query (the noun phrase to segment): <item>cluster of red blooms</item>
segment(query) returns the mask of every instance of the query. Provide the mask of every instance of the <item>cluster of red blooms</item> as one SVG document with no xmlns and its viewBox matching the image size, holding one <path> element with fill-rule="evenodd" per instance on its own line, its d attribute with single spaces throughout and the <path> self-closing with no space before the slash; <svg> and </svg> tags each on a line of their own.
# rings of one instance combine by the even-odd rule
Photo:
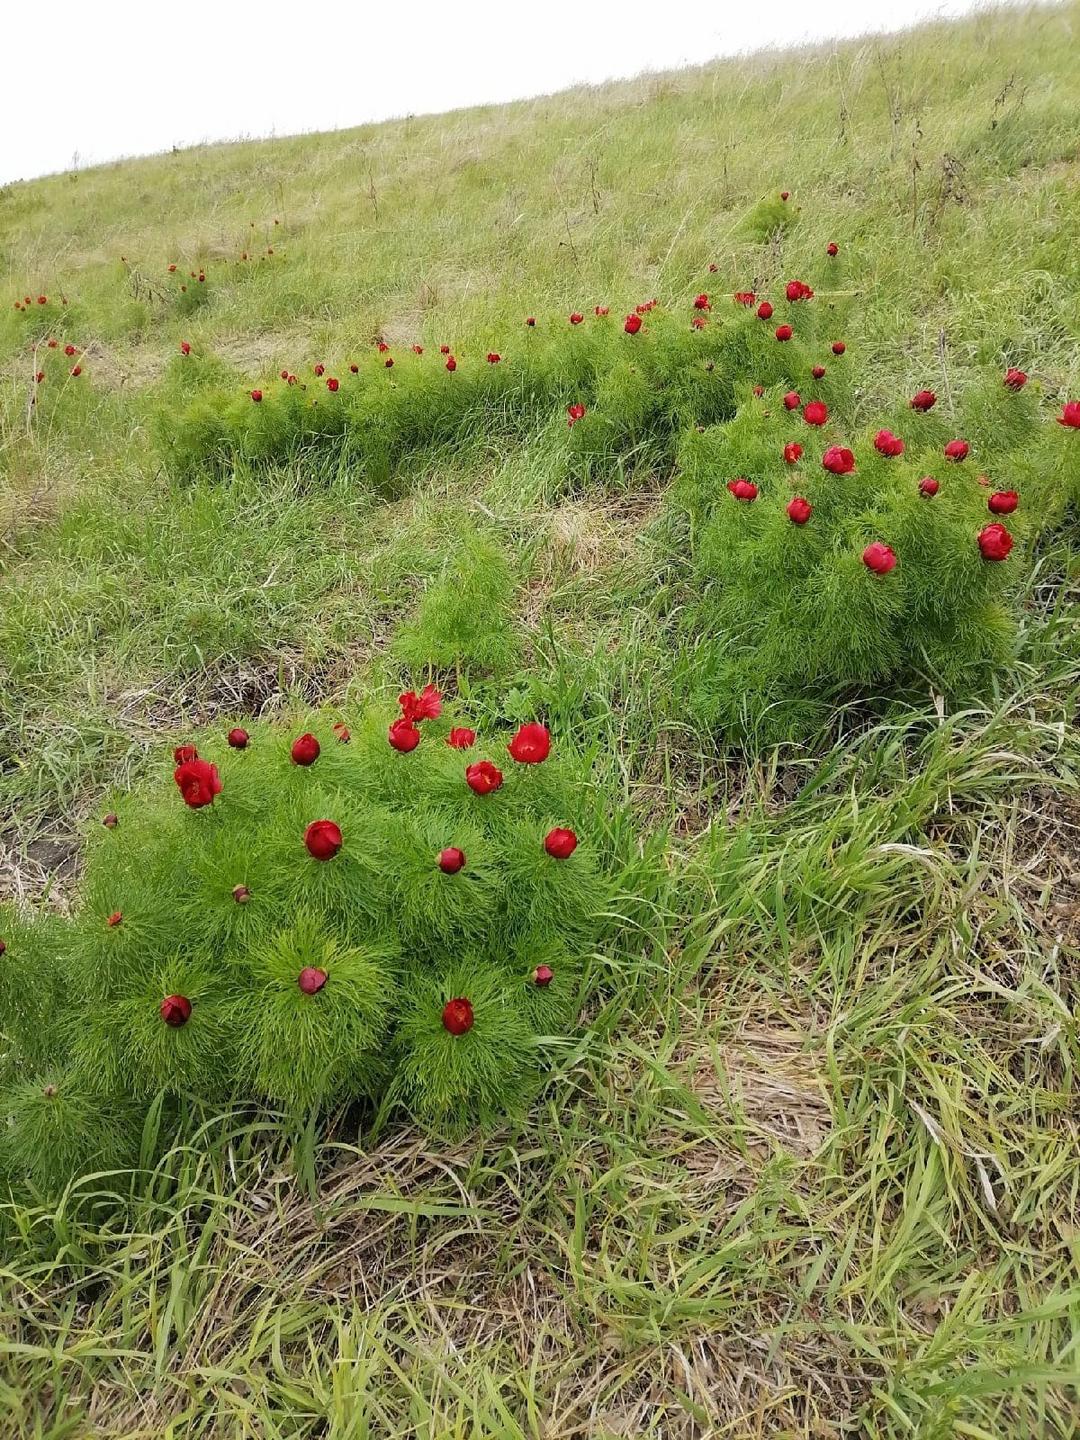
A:
<svg viewBox="0 0 1080 1440">
<path fill-rule="evenodd" d="M 174 780 L 185 804 L 194 810 L 211 805 L 223 789 L 217 766 L 201 758 L 194 744 L 184 744 L 174 749 Z M 388 728 L 389 745 L 402 754 L 415 750 L 421 739 L 418 724 L 440 716 L 443 702 L 436 687 L 430 683 L 419 693 L 408 691 L 399 696 L 400 715 Z M 512 759 L 523 766 L 544 763 L 551 753 L 550 733 L 542 723 L 522 723 L 507 748 Z M 322 863 L 332 860 L 343 848 L 344 836 L 338 823 L 330 819 L 319 819 L 308 823 L 302 839 L 311 858 Z M 468 763 L 464 781 L 476 796 L 484 797 L 500 789 L 505 781 L 501 770 L 489 760 Z M 462 1035 L 473 1026 L 473 1009 L 468 997 L 457 997 L 446 1003 L 442 1017 L 444 1027 L 453 1035 Z M 544 851 L 555 861 L 570 859 L 579 844 L 574 831 L 558 826 L 544 836 Z M 309 732 L 296 737 L 290 748 L 291 761 L 302 768 L 314 765 L 322 752 L 318 738 Z M 181 1027 L 191 1018 L 191 1001 L 180 994 L 165 997 L 160 1006 L 161 1019 L 170 1027 Z M 444 875 L 456 875 L 467 866 L 467 856 L 459 846 L 446 846 L 434 858 L 438 868 Z M 314 995 L 327 983 L 327 972 L 308 966 L 298 974 L 298 986 L 305 994 Z M 469 727 L 454 727 L 446 738 L 446 744 L 457 750 L 469 750 L 476 742 L 476 732 Z M 250 736 L 238 726 L 228 732 L 228 744 L 239 751 L 248 748 Z M 533 982 L 540 987 L 550 984 L 555 975 L 550 966 L 540 965 L 533 971 Z M 250 900 L 250 889 L 240 884 L 231 891 L 235 902 L 242 904 Z M 333 727 L 339 742 L 348 743 L 351 732 L 341 722 Z M 110 929 L 121 925 L 123 916 L 117 911 L 106 920 Z M 110 813 L 102 823 L 114 829 L 118 818 Z"/>
</svg>

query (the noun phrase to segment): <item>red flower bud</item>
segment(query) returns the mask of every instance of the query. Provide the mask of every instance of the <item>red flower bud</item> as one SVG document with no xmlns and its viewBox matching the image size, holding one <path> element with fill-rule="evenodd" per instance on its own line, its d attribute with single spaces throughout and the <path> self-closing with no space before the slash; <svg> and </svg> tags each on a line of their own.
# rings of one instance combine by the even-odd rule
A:
<svg viewBox="0 0 1080 1440">
<path fill-rule="evenodd" d="M 583 418 L 586 413 L 586 407 L 580 403 L 576 403 L 567 406 L 568 420 L 568 425 L 572 428 L 575 422 Z"/>
<path fill-rule="evenodd" d="M 76 349 L 74 345 L 69 344 L 64 347 L 64 352 L 66 356 L 70 357 L 75 355 Z"/>
<path fill-rule="evenodd" d="M 526 318 L 525 322 L 526 326 L 530 327 L 534 327 L 536 323 L 535 317 L 530 316 Z"/>
<path fill-rule="evenodd" d="M 934 477 L 928 476 L 922 478 L 919 483 L 919 493 L 926 497 L 931 498 L 937 494 L 939 489 L 939 483 Z"/>
<path fill-rule="evenodd" d="M 786 283 L 786 299 L 792 303 L 812 298 L 814 293 L 811 287 L 801 280 L 793 280 Z"/>
<path fill-rule="evenodd" d="M 534 984 L 541 988 L 545 988 L 550 985 L 554 977 L 554 972 L 552 968 L 545 964 L 540 964 L 534 969 L 532 977 Z"/>
<path fill-rule="evenodd" d="M 824 453 L 822 459 L 823 468 L 833 474 L 842 475 L 852 473 L 855 469 L 855 458 L 851 450 L 841 446 L 831 446 Z"/>
<path fill-rule="evenodd" d="M 350 363 L 349 368 L 351 374 L 358 374 L 359 370 L 358 364 L 354 363 Z"/>
<path fill-rule="evenodd" d="M 258 403 L 262 402 L 263 394 L 261 389 L 252 389 L 250 392 L 250 397 L 253 402 Z"/>
<path fill-rule="evenodd" d="M 327 861 L 335 857 L 342 847 L 343 839 L 340 827 L 333 820 L 324 819 L 311 822 L 306 828 L 304 834 L 304 844 L 313 858 L 319 861 Z"/>
<path fill-rule="evenodd" d="M 35 375 L 35 383 L 40 384 L 45 380 L 45 371 L 38 371 Z"/>
<path fill-rule="evenodd" d="M 786 190 L 780 192 L 780 197 L 781 201 L 786 202 L 789 198 L 790 192 Z"/>
<path fill-rule="evenodd" d="M 116 828 L 118 824 L 118 817 L 114 812 L 110 812 L 103 817 L 102 823 L 104 827 L 111 830 Z"/>
<path fill-rule="evenodd" d="M 962 439 L 953 439 L 944 446 L 944 457 L 956 462 L 961 462 L 968 456 L 970 449 L 969 443 Z"/>
<path fill-rule="evenodd" d="M 572 830 L 561 828 L 555 828 L 548 833 L 544 841 L 544 847 L 547 854 L 554 859 L 561 860 L 568 859 L 574 852 L 578 844 L 578 838 Z"/>
<path fill-rule="evenodd" d="M 384 368 L 393 368 L 395 363 L 393 357 L 388 357 L 384 363 Z"/>
<path fill-rule="evenodd" d="M 803 417 L 807 424 L 817 427 L 823 426 L 828 421 L 828 409 L 824 402 L 818 401 L 813 401 L 806 404 L 803 409 Z"/>
<path fill-rule="evenodd" d="M 839 252 L 839 246 L 834 242 L 829 242 L 826 247 L 826 252 L 829 257 L 836 257 Z"/>
<path fill-rule="evenodd" d="M 238 884 L 233 889 L 231 893 L 236 904 L 246 904 L 250 899 L 251 893 L 249 887 L 243 884 Z"/>
<path fill-rule="evenodd" d="M 631 314 L 626 316 L 624 324 L 624 332 L 632 336 L 640 331 L 642 324 L 640 316 L 636 314 Z"/>
<path fill-rule="evenodd" d="M 837 341 L 832 344 L 831 348 L 834 355 L 839 356 L 843 355 L 846 350 L 846 344 L 842 341 Z"/>
<path fill-rule="evenodd" d="M 541 723 L 533 722 L 522 725 L 507 748 L 512 758 L 519 763 L 530 764 L 540 763 L 547 760 L 551 747 L 549 730 Z"/>
<path fill-rule="evenodd" d="M 313 368 L 313 372 L 316 377 L 322 377 L 325 372 L 325 365 L 321 363 L 316 363 Z"/>
<path fill-rule="evenodd" d="M 783 448 L 783 457 L 786 463 L 790 465 L 796 463 L 801 457 L 803 453 L 803 446 L 797 442 L 788 442 Z"/>
<path fill-rule="evenodd" d="M 758 305 L 756 313 L 758 318 L 764 321 L 768 320 L 773 316 L 774 310 L 772 304 L 767 301 L 763 301 Z"/>
<path fill-rule="evenodd" d="M 756 297 L 755 292 L 735 292 L 733 296 L 735 303 L 748 307 L 754 304 Z"/>
<path fill-rule="evenodd" d="M 988 499 L 988 508 L 991 513 L 999 515 L 1007 515 L 1013 513 L 1018 508 L 1019 496 L 1016 490 L 991 493 Z"/>
<path fill-rule="evenodd" d="M 419 745 L 421 736 L 412 719 L 403 715 L 389 725 L 388 732 L 388 739 L 391 747 L 400 753 L 410 753 Z"/>
<path fill-rule="evenodd" d="M 326 381 L 326 388 L 331 393 L 336 393 L 339 388 L 339 380 L 335 377 L 328 377 Z"/>
<path fill-rule="evenodd" d="M 790 411 L 798 408 L 801 403 L 801 397 L 796 391 L 789 391 L 784 395 L 783 400 L 784 407 Z"/>
<path fill-rule="evenodd" d="M 116 929 L 123 923 L 123 913 L 117 910 L 108 916 L 106 922 L 107 927 L 111 929 Z"/>
<path fill-rule="evenodd" d="M 247 747 L 250 738 L 248 732 L 240 727 L 235 727 L 228 732 L 227 740 L 230 747 L 241 750 Z"/>
<path fill-rule="evenodd" d="M 70 373 L 72 377 L 76 378 L 80 376 L 82 372 L 82 366 L 77 364 L 71 369 Z"/>
<path fill-rule="evenodd" d="M 921 412 L 929 411 L 936 403 L 937 397 L 934 391 L 924 389 L 916 393 L 909 402 L 911 409 Z"/>
<path fill-rule="evenodd" d="M 710 310 L 709 296 L 705 293 L 701 293 L 694 298 L 693 307 L 698 310 Z"/>
<path fill-rule="evenodd" d="M 191 348 L 190 342 L 186 341 L 180 341 L 180 351 L 183 356 L 187 356 L 190 354 Z"/>
<path fill-rule="evenodd" d="M 333 724 L 332 730 L 339 743 L 349 743 L 351 739 L 351 732 L 343 722 L 339 721 Z"/>
<path fill-rule="evenodd" d="M 327 972 L 317 967 L 304 967 L 299 973 L 297 979 L 298 986 L 304 994 L 311 996 L 317 994 L 326 984 L 328 977 Z"/>
<path fill-rule="evenodd" d="M 173 1028 L 179 1028 L 186 1024 L 190 1017 L 192 1009 L 190 999 L 180 994 L 176 994 L 165 997 L 162 1001 L 159 1010 L 160 1015 L 165 1024 Z"/>
<path fill-rule="evenodd" d="M 874 441 L 875 449 L 884 456 L 894 458 L 904 453 L 905 446 L 903 440 L 887 429 L 883 429 L 876 433 Z"/>
<path fill-rule="evenodd" d="M 293 742 L 290 752 L 293 763 L 302 766 L 308 766 L 312 764 L 318 759 L 321 749 L 319 741 L 312 733 L 306 732 Z"/>
<path fill-rule="evenodd" d="M 826 375 L 826 367 L 819 364 L 813 366 L 811 370 L 812 377 L 818 381 Z"/>
<path fill-rule="evenodd" d="M 736 500 L 749 502 L 755 500 L 758 494 L 758 488 L 756 484 L 740 477 L 727 482 L 727 488 Z"/>
<path fill-rule="evenodd" d="M 877 575 L 885 575 L 892 571 L 897 562 L 897 557 L 891 547 L 881 542 L 876 541 L 868 545 L 863 552 L 862 559 L 867 568 Z"/>
<path fill-rule="evenodd" d="M 484 760 L 472 764 L 467 767 L 465 773 L 466 782 L 471 790 L 478 795 L 485 796 L 500 788 L 503 783 L 503 776 L 501 771 L 491 762 Z"/>
<path fill-rule="evenodd" d="M 501 362 L 501 355 L 496 352 L 489 352 L 486 357 L 488 363 L 493 365 Z"/>
<path fill-rule="evenodd" d="M 222 786 L 216 765 L 200 759 L 193 759 L 178 765 L 174 772 L 174 780 L 179 788 L 185 804 L 194 809 L 212 804 L 215 796 L 221 792 Z"/>
<path fill-rule="evenodd" d="M 609 315 L 609 307 L 607 306 L 597 305 L 594 309 L 594 314 L 598 317 L 603 317 Z"/>
<path fill-rule="evenodd" d="M 776 340 L 780 342 L 785 342 L 790 340 L 793 334 L 793 330 L 791 326 L 787 324 L 782 324 L 776 328 L 775 335 Z"/>
<path fill-rule="evenodd" d="M 458 997 L 448 1001 L 444 1007 L 442 1014 L 442 1022 L 445 1029 L 454 1036 L 461 1036 L 471 1029 L 474 1023 L 474 1014 L 471 1002 L 466 997 Z"/>
<path fill-rule="evenodd" d="M 447 359 L 445 368 L 451 373 L 456 371 L 457 365 L 456 359 L 452 355 Z"/>
<path fill-rule="evenodd" d="M 793 523 L 800 526 L 806 524 L 811 516 L 813 507 L 804 497 L 796 496 L 791 499 L 786 508 L 786 512 Z"/>
<path fill-rule="evenodd" d="M 1015 392 L 1022 390 L 1028 381 L 1028 375 L 1022 370 L 1015 368 L 1009 368 L 1006 372 L 1003 381 L 1005 387 Z"/>
<path fill-rule="evenodd" d="M 469 749 L 475 742 L 477 737 L 475 731 L 467 727 L 456 727 L 451 729 L 446 741 L 447 745 L 457 749 Z"/>
<path fill-rule="evenodd" d="M 438 866 L 444 874 L 452 875 L 458 873 L 466 864 L 466 854 L 458 847 L 447 847 L 440 852 L 438 858 Z"/>
<path fill-rule="evenodd" d="M 983 528 L 979 533 L 977 538 L 980 551 L 984 560 L 994 562 L 1005 561 L 1013 546 L 1013 537 L 1003 524 L 993 523 Z"/>
<path fill-rule="evenodd" d="M 764 387 L 760 385 L 755 385 L 752 390 L 753 395 L 758 398 L 761 398 L 764 394 Z"/>
<path fill-rule="evenodd" d="M 439 348 L 441 354 L 445 355 L 449 355 L 450 351 L 449 345 L 445 344 L 441 344 Z"/>
<path fill-rule="evenodd" d="M 571 325 L 578 325 L 583 322 L 584 316 L 578 312 L 572 312 L 569 317 L 569 321 Z"/>
</svg>

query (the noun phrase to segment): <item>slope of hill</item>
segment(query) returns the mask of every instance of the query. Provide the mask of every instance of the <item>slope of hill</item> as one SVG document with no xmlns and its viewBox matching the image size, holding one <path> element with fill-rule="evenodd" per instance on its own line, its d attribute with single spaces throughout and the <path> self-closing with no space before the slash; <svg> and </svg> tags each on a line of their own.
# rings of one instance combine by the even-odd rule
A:
<svg viewBox="0 0 1080 1440">
<path fill-rule="evenodd" d="M 1077 698 L 1080 691 L 1075 510 L 1051 520 L 1009 591 L 1016 622 L 1008 662 L 976 697 L 945 695 L 924 676 L 887 694 L 836 691 L 795 744 L 712 730 L 687 708 L 706 642 L 684 644 L 696 601 L 687 530 L 666 505 L 679 465 L 645 442 L 572 485 L 554 458 L 570 427 L 531 413 L 511 436 L 490 418 L 421 440 L 378 484 L 358 484 L 347 454 L 297 446 L 269 467 L 240 456 L 177 474 L 161 436 L 207 394 L 278 396 L 285 376 L 381 365 L 382 342 L 406 384 L 411 346 L 451 345 L 461 372 L 523 353 L 528 315 L 549 329 L 600 305 L 620 317 L 654 295 L 675 314 L 696 292 L 781 294 L 788 275 L 813 276 L 821 308 L 844 321 L 847 424 L 871 427 L 929 386 L 950 423 L 983 378 L 1019 366 L 1049 417 L 1080 392 L 1080 80 L 1073 57 L 1080 9 L 1002 9 L 877 40 L 760 56 L 515 104 L 320 135 L 181 152 L 0 189 L 0 895 L 65 911 L 78 893 L 80 832 L 110 789 L 148 775 L 195 726 L 395 695 L 428 668 L 485 723 L 543 717 L 590 760 L 613 852 L 642 880 L 578 1036 L 554 1047 L 554 1078 L 525 1118 L 451 1146 L 395 1122 L 357 1132 L 355 1115 L 301 1126 L 263 1111 L 188 1108 L 120 1213 L 107 1200 L 131 1181 L 90 1176 L 63 1198 L 19 1195 L 6 1204 L 0 1312 L 0 1436 L 561 1436 L 1073 1436 L 1077 1428 L 1080 1194 Z"/>
</svg>

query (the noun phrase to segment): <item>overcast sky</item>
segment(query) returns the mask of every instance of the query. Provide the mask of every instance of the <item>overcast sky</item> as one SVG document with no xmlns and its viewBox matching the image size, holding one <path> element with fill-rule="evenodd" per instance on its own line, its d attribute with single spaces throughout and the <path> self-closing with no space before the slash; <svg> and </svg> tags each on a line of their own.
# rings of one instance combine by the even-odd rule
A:
<svg viewBox="0 0 1080 1440">
<path fill-rule="evenodd" d="M 762 47 L 901 28 L 925 17 L 958 15 L 979 8 L 978 0 L 756 0 L 360 0 L 170 0 L 19 0 L 4 12 L 0 85 L 0 183 L 88 164 L 208 141 L 350 127 L 363 122 L 537 95 L 573 85 L 691 64 Z"/>
</svg>

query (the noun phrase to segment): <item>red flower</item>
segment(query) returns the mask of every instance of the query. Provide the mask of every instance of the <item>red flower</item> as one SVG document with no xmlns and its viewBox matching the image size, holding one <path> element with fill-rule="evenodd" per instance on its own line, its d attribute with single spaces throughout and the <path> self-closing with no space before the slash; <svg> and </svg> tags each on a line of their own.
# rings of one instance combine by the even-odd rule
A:
<svg viewBox="0 0 1080 1440">
<path fill-rule="evenodd" d="M 113 929 L 117 928 L 123 923 L 123 913 L 117 910 L 108 916 L 106 922 L 107 927 Z"/>
<path fill-rule="evenodd" d="M 159 1008 L 160 1015 L 165 1024 L 173 1028 L 179 1028 L 186 1024 L 190 1017 L 192 1009 L 190 999 L 180 994 L 176 994 L 165 997 L 162 1001 Z"/>
<path fill-rule="evenodd" d="M 287 383 L 291 386 L 297 384 L 297 378 L 295 374 L 289 374 L 287 377 Z"/>
<path fill-rule="evenodd" d="M 920 480 L 918 489 L 920 494 L 926 497 L 930 498 L 936 495 L 939 489 L 939 483 L 934 477 L 926 476 Z"/>
<path fill-rule="evenodd" d="M 394 364 L 394 357 L 388 357 L 384 363 L 384 368 L 393 368 Z"/>
<path fill-rule="evenodd" d="M 340 828 L 333 820 L 323 819 L 311 822 L 306 828 L 304 834 L 304 843 L 310 855 L 318 861 L 328 861 L 339 853 L 344 839 Z"/>
<path fill-rule="evenodd" d="M 572 427 L 574 423 L 584 417 L 586 413 L 586 407 L 580 403 L 576 403 L 567 406 L 568 420 L 568 426 Z"/>
<path fill-rule="evenodd" d="M 466 768 L 465 777 L 468 785 L 477 795 L 485 796 L 500 788 L 503 782 L 503 776 L 500 770 L 489 761 L 484 760 L 471 764 Z"/>
<path fill-rule="evenodd" d="M 533 764 L 545 761 L 550 753 L 551 745 L 549 730 L 543 724 L 536 722 L 522 724 L 507 748 L 512 758 L 519 763 Z"/>
<path fill-rule="evenodd" d="M 786 190 L 780 192 L 780 199 L 785 202 L 789 199 L 790 192 Z"/>
<path fill-rule="evenodd" d="M 54 338 L 50 338 L 47 342 L 48 348 L 53 349 L 57 348 L 59 342 Z"/>
<path fill-rule="evenodd" d="M 72 377 L 77 377 L 81 375 L 82 371 L 81 365 L 76 364 L 72 369 L 70 373 Z"/>
<path fill-rule="evenodd" d="M 786 463 L 790 465 L 796 463 L 801 457 L 803 453 L 803 446 L 797 442 L 788 442 L 783 448 L 783 457 Z"/>
<path fill-rule="evenodd" d="M 39 384 L 43 382 L 45 378 L 45 371 L 37 371 L 35 375 L 35 382 Z"/>
<path fill-rule="evenodd" d="M 698 310 L 710 310 L 710 305 L 708 296 L 705 292 L 696 296 L 693 302 L 693 307 Z"/>
<path fill-rule="evenodd" d="M 944 446 L 944 457 L 956 462 L 962 461 L 968 456 L 970 448 L 969 443 L 962 439 L 953 439 Z"/>
<path fill-rule="evenodd" d="M 1068 428 L 1080 428 L 1080 401 L 1069 401 L 1064 403 L 1061 416 L 1056 417 L 1059 424 Z"/>
<path fill-rule="evenodd" d="M 441 711 L 441 696 L 435 685 L 428 683 L 419 696 L 413 691 L 402 693 L 398 698 L 403 718 L 411 723 L 439 718 Z"/>
<path fill-rule="evenodd" d="M 631 314 L 626 316 L 624 324 L 624 332 L 632 336 L 640 331 L 642 323 L 640 316 L 636 314 Z"/>
<path fill-rule="evenodd" d="M 751 306 L 755 303 L 756 296 L 754 292 L 735 292 L 733 298 L 736 303 L 745 306 Z"/>
<path fill-rule="evenodd" d="M 414 344 L 411 348 L 413 354 L 422 355 L 424 352 L 424 347 L 419 344 Z"/>
<path fill-rule="evenodd" d="M 447 847 L 441 851 L 438 857 L 438 866 L 443 873 L 450 875 L 458 873 L 466 864 L 466 854 L 458 847 Z"/>
<path fill-rule="evenodd" d="M 298 986 L 305 995 L 316 995 L 326 984 L 328 977 L 326 970 L 316 967 L 304 967 L 299 973 L 297 979 Z"/>
<path fill-rule="evenodd" d="M 791 411 L 799 407 L 801 403 L 801 396 L 796 392 L 792 391 L 786 393 L 783 398 L 783 403 L 786 409 Z"/>
<path fill-rule="evenodd" d="M 1006 371 L 1003 381 L 1004 385 L 1011 390 L 1015 392 L 1022 390 L 1027 383 L 1029 377 L 1026 372 L 1016 368 L 1010 368 Z"/>
<path fill-rule="evenodd" d="M 230 747 L 236 749 L 242 749 L 246 748 L 249 742 L 249 735 L 247 731 L 239 727 L 235 727 L 228 732 L 227 740 Z"/>
<path fill-rule="evenodd" d="M 836 257 L 839 252 L 839 246 L 834 242 L 829 242 L 826 247 L 826 254 L 831 257 Z"/>
<path fill-rule="evenodd" d="M 412 719 L 403 716 L 392 722 L 388 729 L 388 739 L 391 747 L 400 753 L 410 753 L 419 745 L 421 736 Z"/>
<path fill-rule="evenodd" d="M 450 352 L 450 346 L 446 344 L 441 344 L 439 348 L 440 348 L 440 353 L 447 356 Z"/>
<path fill-rule="evenodd" d="M 806 423 L 816 427 L 823 426 L 828 420 L 828 409 L 824 402 L 818 401 L 813 401 L 806 404 L 803 409 L 803 416 Z"/>
<path fill-rule="evenodd" d="M 451 354 L 446 362 L 445 368 L 452 373 L 456 371 L 457 365 L 456 359 Z"/>
<path fill-rule="evenodd" d="M 174 761 L 178 765 L 184 764 L 199 758 L 196 746 L 193 744 L 184 744 L 175 748 L 173 754 Z"/>
<path fill-rule="evenodd" d="M 293 763 L 302 766 L 308 766 L 312 764 L 318 759 L 321 749 L 318 739 L 309 732 L 305 732 L 292 743 L 290 754 Z"/>
<path fill-rule="evenodd" d="M 898 561 L 895 554 L 891 547 L 882 542 L 878 541 L 870 543 L 864 550 L 862 556 L 863 561 L 867 568 L 877 575 L 884 575 L 892 571 Z"/>
<path fill-rule="evenodd" d="M 936 403 L 937 398 L 935 392 L 924 389 L 916 393 L 910 400 L 910 408 L 920 412 L 929 411 Z"/>
<path fill-rule="evenodd" d="M 699 330 L 704 329 L 707 323 L 705 315 L 696 315 L 692 317 L 691 322 L 692 328 Z"/>
<path fill-rule="evenodd" d="M 176 263 L 172 263 L 168 265 L 168 273 L 175 273 L 177 268 Z"/>
<path fill-rule="evenodd" d="M 757 308 L 756 314 L 759 319 L 766 321 L 770 319 L 774 312 L 772 304 L 767 301 L 762 301 Z"/>
<path fill-rule="evenodd" d="M 344 722 L 339 721 L 332 724 L 332 731 L 339 743 L 346 744 L 350 742 L 351 738 L 351 732 Z"/>
<path fill-rule="evenodd" d="M 200 808 L 212 804 L 214 797 L 222 791 L 222 785 L 216 766 L 204 760 L 192 759 L 179 764 L 174 771 L 174 780 L 180 790 L 184 802 L 191 808 Z"/>
<path fill-rule="evenodd" d="M 336 393 L 339 388 L 339 380 L 334 377 L 328 377 L 326 381 L 326 386 L 329 392 Z"/>
<path fill-rule="evenodd" d="M 535 317 L 531 316 L 528 316 L 525 321 L 526 326 L 530 327 L 534 327 L 536 323 Z"/>
<path fill-rule="evenodd" d="M 598 305 L 594 309 L 594 314 L 598 317 L 603 317 L 609 315 L 609 307 Z"/>
<path fill-rule="evenodd" d="M 489 352 L 486 357 L 488 363 L 493 365 L 501 362 L 501 355 L 496 352 Z"/>
<path fill-rule="evenodd" d="M 190 354 L 191 348 L 190 342 L 185 341 L 180 341 L 180 351 L 183 356 L 187 356 Z"/>
<path fill-rule="evenodd" d="M 578 841 L 576 834 L 571 830 L 564 828 L 555 828 L 548 833 L 544 841 L 544 848 L 548 855 L 557 860 L 564 860 L 569 858 L 577 847 Z"/>
<path fill-rule="evenodd" d="M 753 395 L 758 398 L 761 398 L 764 394 L 764 387 L 760 385 L 755 385 L 752 390 Z"/>
<path fill-rule="evenodd" d="M 1006 515 L 1015 512 L 1018 506 L 1019 500 L 1018 492 L 1014 490 L 992 493 L 988 499 L 988 508 L 991 513 L 999 515 Z"/>
<path fill-rule="evenodd" d="M 358 374 L 359 368 L 358 364 L 354 363 L 350 363 L 349 369 L 351 374 Z"/>
<path fill-rule="evenodd" d="M 758 487 L 752 482 L 740 477 L 727 482 L 727 487 L 729 491 L 737 500 L 749 502 L 757 498 Z"/>
<path fill-rule="evenodd" d="M 313 371 L 316 377 L 321 377 L 325 371 L 325 365 L 321 363 L 317 363 L 313 368 Z"/>
<path fill-rule="evenodd" d="M 258 403 L 262 401 L 263 395 L 261 389 L 254 389 L 250 391 L 250 397 L 253 402 Z"/>
<path fill-rule="evenodd" d="M 831 446 L 824 453 L 822 459 L 823 468 L 833 474 L 842 475 L 852 473 L 855 469 L 855 458 L 851 450 L 841 446 Z"/>
<path fill-rule="evenodd" d="M 460 749 L 467 749 L 472 747 L 476 740 L 476 733 L 473 729 L 466 727 L 453 727 L 447 737 L 446 743 L 453 748 Z"/>
<path fill-rule="evenodd" d="M 784 342 L 788 341 L 792 338 L 793 330 L 791 326 L 787 324 L 782 324 L 775 329 L 775 337 L 777 341 Z"/>
<path fill-rule="evenodd" d="M 464 997 L 457 997 L 448 1001 L 444 1007 L 442 1014 L 442 1023 L 444 1027 L 451 1035 L 460 1036 L 468 1032 L 474 1024 L 474 1014 L 472 1005 L 469 999 Z"/>
<path fill-rule="evenodd" d="M 831 348 L 834 355 L 839 356 L 843 355 L 846 350 L 846 344 L 842 341 L 837 341 L 832 344 Z"/>
<path fill-rule="evenodd" d="M 904 453 L 904 443 L 901 438 L 895 435 L 887 429 L 883 429 L 876 433 L 874 440 L 875 449 L 884 456 L 894 458 Z"/>
<path fill-rule="evenodd" d="M 708 267 L 709 273 L 718 273 L 718 265 L 714 262 L 710 262 Z"/>
<path fill-rule="evenodd" d="M 534 969 L 532 977 L 534 984 L 541 988 L 546 988 L 552 981 L 554 977 L 554 972 L 552 968 L 545 964 L 540 964 Z"/>
<path fill-rule="evenodd" d="M 812 377 L 818 381 L 826 375 L 826 368 L 821 365 L 814 365 L 811 370 Z"/>
<path fill-rule="evenodd" d="M 977 538 L 980 551 L 984 560 L 996 562 L 1005 560 L 1013 547 L 1013 537 L 1003 524 L 993 523 L 983 528 L 979 533 Z"/>
<path fill-rule="evenodd" d="M 574 325 L 578 325 L 582 323 L 584 318 L 583 314 L 576 312 L 570 313 L 569 320 L 570 324 Z"/>
<path fill-rule="evenodd" d="M 43 305 L 47 304 L 47 296 L 43 295 L 39 295 L 37 298 L 37 302 L 39 305 Z"/>
<path fill-rule="evenodd" d="M 800 496 L 795 496 L 789 502 L 786 508 L 787 515 L 794 524 L 801 526 L 807 523 L 812 513 L 812 505 L 804 498 Z"/>
<path fill-rule="evenodd" d="M 786 297 L 789 302 L 796 302 L 814 297 L 814 290 L 802 280 L 790 280 L 786 286 Z"/>
<path fill-rule="evenodd" d="M 289 377 L 289 373 L 287 369 L 282 369 L 279 374 L 279 378 L 283 381 L 288 382 Z"/>
</svg>

